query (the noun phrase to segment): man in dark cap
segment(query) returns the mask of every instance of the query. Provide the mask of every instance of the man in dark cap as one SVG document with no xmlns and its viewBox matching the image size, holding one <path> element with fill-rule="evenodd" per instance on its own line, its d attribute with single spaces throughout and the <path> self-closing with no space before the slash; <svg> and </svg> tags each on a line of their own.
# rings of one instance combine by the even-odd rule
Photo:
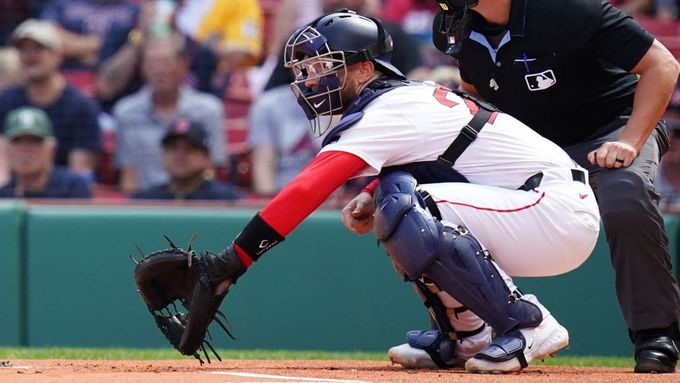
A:
<svg viewBox="0 0 680 383">
<path fill-rule="evenodd" d="M 162 140 L 163 157 L 164 165 L 170 177 L 169 181 L 138 192 L 132 196 L 136 199 L 175 199 L 198 200 L 234 200 L 240 198 L 239 194 L 229 185 L 209 179 L 213 165 L 210 154 L 208 134 L 200 123 L 184 118 L 179 118 L 173 122 Z"/>
</svg>

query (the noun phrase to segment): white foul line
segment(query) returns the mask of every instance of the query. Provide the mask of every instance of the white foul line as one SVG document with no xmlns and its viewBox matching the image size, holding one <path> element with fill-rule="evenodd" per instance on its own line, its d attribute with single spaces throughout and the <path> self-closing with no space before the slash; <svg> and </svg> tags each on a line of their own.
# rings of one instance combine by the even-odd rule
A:
<svg viewBox="0 0 680 383">
<path fill-rule="evenodd" d="M 369 383 L 368 381 L 354 380 L 329 379 L 325 378 L 318 378 L 300 377 L 286 376 L 274 375 L 260 374 L 237 372 L 214 371 L 209 373 L 213 374 L 238 376 L 242 377 L 261 378 L 271 379 L 290 380 L 302 381 L 323 382 L 346 383 Z"/>
</svg>

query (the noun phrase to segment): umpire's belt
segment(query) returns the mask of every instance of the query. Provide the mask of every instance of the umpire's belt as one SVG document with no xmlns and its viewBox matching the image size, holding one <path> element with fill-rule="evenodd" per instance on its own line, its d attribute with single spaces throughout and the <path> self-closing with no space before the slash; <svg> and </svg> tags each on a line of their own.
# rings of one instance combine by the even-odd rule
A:
<svg viewBox="0 0 680 383">
<path fill-rule="evenodd" d="M 527 179 L 527 181 L 520 187 L 517 189 L 520 190 L 529 191 L 539 186 L 544 177 L 544 172 L 538 172 Z M 570 173 L 571 180 L 579 182 L 586 184 L 587 177 L 585 171 L 581 169 L 568 169 Z M 553 169 L 555 170 L 545 171 L 555 174 L 563 173 L 562 169 Z M 565 180 L 567 179 L 565 176 Z"/>
</svg>

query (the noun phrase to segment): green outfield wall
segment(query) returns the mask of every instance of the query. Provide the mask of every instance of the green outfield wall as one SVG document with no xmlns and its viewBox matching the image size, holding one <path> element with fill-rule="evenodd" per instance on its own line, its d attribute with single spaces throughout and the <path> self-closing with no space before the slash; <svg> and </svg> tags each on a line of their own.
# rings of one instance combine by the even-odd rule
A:
<svg viewBox="0 0 680 383">
<path fill-rule="evenodd" d="M 23 227 L 24 209 L 21 204 L 10 202 L 0 202 L 0 329 L 0 344 L 15 345 L 25 343 L 26 339 L 22 337 L 26 332 L 25 304 L 25 277 L 23 273 L 25 266 L 22 262 L 26 260 L 22 256 L 25 252 L 23 246 L 25 240 Z"/>
<path fill-rule="evenodd" d="M 129 255 L 139 258 L 136 245 L 146 252 L 166 247 L 163 233 L 184 247 L 194 232 L 200 234 L 193 247 L 200 249 L 220 250 L 227 245 L 253 215 L 255 210 L 166 207 L 119 207 L 22 205 L 18 203 L 0 204 L 0 292 L 4 311 L 0 344 L 14 346 L 135 347 L 166 347 L 167 343 L 153 323 L 135 289 L 132 274 L 134 267 Z M 217 347 L 241 349 L 338 350 L 380 351 L 404 341 L 406 331 L 429 325 L 424 309 L 410 286 L 398 279 L 389 259 L 371 236 L 356 237 L 341 226 L 338 210 L 316 212 L 281 244 L 266 254 L 232 288 L 222 308 L 229 319 L 237 340 L 233 341 L 213 329 Z M 581 268 L 564 276 L 545 278 L 523 278 L 515 280 L 522 290 L 535 293 L 571 332 L 571 355 L 631 355 L 631 349 L 614 290 L 614 276 L 603 236 L 593 255 Z M 674 258 L 677 253 L 678 220 L 674 217 L 666 217 Z"/>
</svg>

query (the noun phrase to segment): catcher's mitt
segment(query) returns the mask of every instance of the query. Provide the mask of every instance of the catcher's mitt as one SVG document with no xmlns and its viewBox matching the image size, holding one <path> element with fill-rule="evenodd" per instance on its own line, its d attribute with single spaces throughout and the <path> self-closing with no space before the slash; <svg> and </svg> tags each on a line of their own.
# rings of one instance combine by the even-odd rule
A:
<svg viewBox="0 0 680 383">
<path fill-rule="evenodd" d="M 230 248 L 219 254 L 205 253 L 199 258 L 191 248 L 191 241 L 187 250 L 180 249 L 169 239 L 165 237 L 170 244 L 170 248 L 151 253 L 136 263 L 134 274 L 139 293 L 153 316 L 156 324 L 173 346 L 183 354 L 193 356 L 203 363 L 198 350 L 202 350 L 209 364 L 210 360 L 205 348 L 206 344 L 219 360 L 222 360 L 205 338 L 213 340 L 207 328 L 214 319 L 233 340 L 232 332 L 215 315 L 220 315 L 228 325 L 226 318 L 218 309 L 230 286 L 246 270 Z M 181 306 L 186 309 L 187 313 L 183 312 Z M 176 302 L 180 303 L 179 310 Z"/>
</svg>

